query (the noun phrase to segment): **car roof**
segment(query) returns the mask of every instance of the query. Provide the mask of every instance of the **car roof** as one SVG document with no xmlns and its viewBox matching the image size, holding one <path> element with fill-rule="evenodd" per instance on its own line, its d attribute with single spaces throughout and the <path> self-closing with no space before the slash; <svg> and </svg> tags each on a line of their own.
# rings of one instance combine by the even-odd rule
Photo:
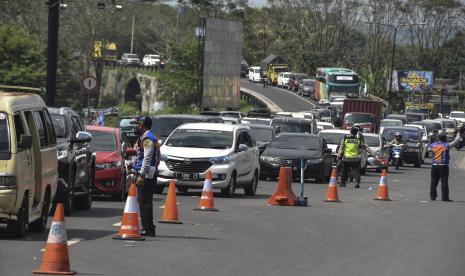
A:
<svg viewBox="0 0 465 276">
<path fill-rule="evenodd" d="M 222 118 L 219 116 L 204 115 L 198 114 L 166 114 L 162 115 L 156 115 L 151 118 L 186 118 L 201 119 L 218 118 Z"/>
<path fill-rule="evenodd" d="M 350 132 L 349 130 L 339 129 L 324 129 L 326 130 L 322 130 L 318 133 L 338 133 L 349 134 Z"/>
<path fill-rule="evenodd" d="M 365 138 L 366 136 L 373 137 L 381 137 L 381 135 L 376 133 L 362 133 L 362 134 Z"/>
<path fill-rule="evenodd" d="M 317 134 L 302 133 L 288 132 L 278 133 L 277 137 L 316 137 L 320 138 L 321 137 Z"/>
<path fill-rule="evenodd" d="M 400 114 L 388 114 L 387 117 L 393 117 L 391 118 L 402 117 L 406 117 L 406 115 Z"/>
<path fill-rule="evenodd" d="M 335 126 L 333 124 L 329 122 L 325 122 L 317 121 L 317 125 L 328 125 Z"/>
<path fill-rule="evenodd" d="M 247 127 L 243 125 L 233 124 L 228 124 L 208 123 L 188 123 L 180 126 L 178 129 L 186 129 L 207 130 L 229 131 L 233 132 L 236 128 L 247 128 Z"/>
<path fill-rule="evenodd" d="M 313 123 L 314 121 L 315 120 L 305 118 L 291 117 L 283 116 L 280 116 L 272 118 L 272 122 L 280 121 L 282 122 L 286 122 L 303 123 Z"/>
<path fill-rule="evenodd" d="M 383 129 L 385 130 L 393 129 L 404 130 L 418 130 L 418 128 L 417 127 L 401 126 L 388 126 Z"/>
<path fill-rule="evenodd" d="M 67 113 L 72 113 L 78 115 L 80 115 L 77 112 L 72 109 L 68 107 L 48 107 L 49 112 L 50 114 L 54 114 L 65 115 Z"/>
<path fill-rule="evenodd" d="M 387 118 L 389 119 L 383 119 L 380 121 L 389 121 L 402 122 L 401 120 L 397 119 L 391 119 Z"/>
<path fill-rule="evenodd" d="M 271 129 L 274 129 L 274 127 L 269 125 L 260 124 L 246 123 L 244 124 L 238 124 L 240 125 L 252 128 Z"/>
<path fill-rule="evenodd" d="M 450 121 L 455 122 L 455 120 L 453 119 L 441 118 L 437 118 L 433 120 L 438 121 Z"/>
</svg>

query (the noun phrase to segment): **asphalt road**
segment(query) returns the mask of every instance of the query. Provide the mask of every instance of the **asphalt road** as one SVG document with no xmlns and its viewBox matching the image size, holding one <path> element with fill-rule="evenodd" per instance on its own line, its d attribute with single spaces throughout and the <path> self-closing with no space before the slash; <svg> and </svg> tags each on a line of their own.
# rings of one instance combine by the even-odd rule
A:
<svg viewBox="0 0 465 276">
<path fill-rule="evenodd" d="M 307 97 L 301 97 L 295 92 L 284 89 L 271 86 L 264 88 L 261 83 L 253 83 L 248 81 L 248 79 L 242 78 L 241 81 L 241 86 L 255 91 L 256 92 L 261 94 L 273 102 L 277 105 L 284 111 L 292 111 L 292 112 L 309 110 L 315 106 L 313 102 Z"/>
<path fill-rule="evenodd" d="M 450 178 L 451 197 L 455 202 L 429 201 L 429 165 L 425 164 L 422 168 L 405 167 L 398 171 L 391 170 L 388 180 L 391 202 L 372 201 L 379 181 L 379 174 L 371 172 L 362 178 L 361 189 L 355 189 L 352 184 L 345 188 L 339 188 L 339 196 L 343 203 L 323 203 L 327 185 L 310 182 L 305 183 L 304 195 L 309 196 L 310 207 L 287 207 L 267 206 L 266 201 L 276 189 L 276 181 L 260 181 L 257 196 L 248 198 L 238 189 L 236 198 L 223 198 L 215 194 L 215 207 L 219 208 L 221 212 L 200 212 L 192 210 L 199 202 L 199 192 L 177 195 L 181 225 L 157 224 L 157 237 L 138 242 L 117 241 L 110 237 L 119 230 L 114 224 L 120 220 L 125 203 L 101 199 L 95 201 L 91 210 L 76 212 L 66 219 L 68 239 L 74 243 L 69 248 L 71 267 L 81 275 L 311 275 L 379 276 L 406 275 L 435 276 L 439 275 L 460 276 L 465 275 L 465 163 L 465 153 L 453 151 Z M 19 240 L 0 238 L 0 276 L 31 275 L 32 270 L 38 268 L 48 232 L 40 234 L 30 234 Z M 156 195 L 154 199 L 155 217 L 161 217 L 165 195 Z M 294 183 L 293 188 L 297 195 L 300 191 L 300 183 Z"/>
</svg>

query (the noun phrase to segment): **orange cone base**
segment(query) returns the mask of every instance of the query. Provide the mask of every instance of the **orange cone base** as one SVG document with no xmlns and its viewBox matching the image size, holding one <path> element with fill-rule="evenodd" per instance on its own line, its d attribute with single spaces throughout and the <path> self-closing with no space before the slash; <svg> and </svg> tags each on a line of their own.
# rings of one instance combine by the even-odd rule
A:
<svg viewBox="0 0 465 276">
<path fill-rule="evenodd" d="M 328 200 L 324 200 L 324 202 L 340 202 L 338 203 L 343 202 L 337 199 L 326 199 Z"/>
<path fill-rule="evenodd" d="M 36 274 L 41 274 L 58 275 L 72 275 L 76 274 L 76 271 L 62 272 L 50 271 L 34 270 L 33 269 L 33 273 Z"/>
<path fill-rule="evenodd" d="M 157 222 L 161 223 L 174 224 L 182 224 L 182 222 L 177 220 L 160 220 Z"/>
<path fill-rule="evenodd" d="M 391 199 L 387 198 L 373 198 L 373 200 L 386 201 L 393 201 Z"/>
<path fill-rule="evenodd" d="M 214 208 L 210 208 L 203 207 L 199 208 L 195 208 L 192 210 L 199 211 L 219 211 L 219 209 Z"/>
<path fill-rule="evenodd" d="M 114 236 L 111 238 L 118 240 L 129 240 L 140 241 L 144 241 L 145 239 L 145 238 L 139 235 L 131 235 L 131 236 L 123 234 L 124 235 L 119 235 L 119 234 Z"/>
</svg>

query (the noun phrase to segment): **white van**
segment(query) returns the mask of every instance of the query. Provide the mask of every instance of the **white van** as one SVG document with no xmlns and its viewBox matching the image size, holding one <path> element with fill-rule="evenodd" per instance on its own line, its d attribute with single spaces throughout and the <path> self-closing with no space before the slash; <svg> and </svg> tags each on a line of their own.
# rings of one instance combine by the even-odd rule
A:
<svg viewBox="0 0 465 276">
<path fill-rule="evenodd" d="M 40 96 L 30 93 L 24 93 L 4 92 L 0 91 L 0 223 L 6 223 L 8 231 L 12 236 L 19 237 L 23 236 L 29 229 L 33 231 L 44 231 L 46 227 L 49 211 L 57 189 L 57 155 L 56 138 L 50 115 L 44 102 Z"/>
<path fill-rule="evenodd" d="M 262 78 L 260 72 L 260 67 L 256 66 L 253 66 L 249 68 L 249 81 L 256 82 L 261 82 L 262 80 Z"/>
</svg>

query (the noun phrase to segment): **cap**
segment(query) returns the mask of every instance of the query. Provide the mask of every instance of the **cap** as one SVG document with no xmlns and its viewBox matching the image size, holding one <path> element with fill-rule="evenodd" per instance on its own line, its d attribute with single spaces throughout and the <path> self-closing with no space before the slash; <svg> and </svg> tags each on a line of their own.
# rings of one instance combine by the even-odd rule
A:
<svg viewBox="0 0 465 276">
<path fill-rule="evenodd" d="M 447 139 L 447 138 L 446 134 L 442 133 L 438 135 L 439 140 L 442 141 L 446 141 Z"/>
<path fill-rule="evenodd" d="M 146 128 L 148 129 L 151 128 L 152 124 L 152 119 L 148 116 L 137 116 L 135 119 L 135 124 L 138 125 L 142 125 Z"/>
</svg>

